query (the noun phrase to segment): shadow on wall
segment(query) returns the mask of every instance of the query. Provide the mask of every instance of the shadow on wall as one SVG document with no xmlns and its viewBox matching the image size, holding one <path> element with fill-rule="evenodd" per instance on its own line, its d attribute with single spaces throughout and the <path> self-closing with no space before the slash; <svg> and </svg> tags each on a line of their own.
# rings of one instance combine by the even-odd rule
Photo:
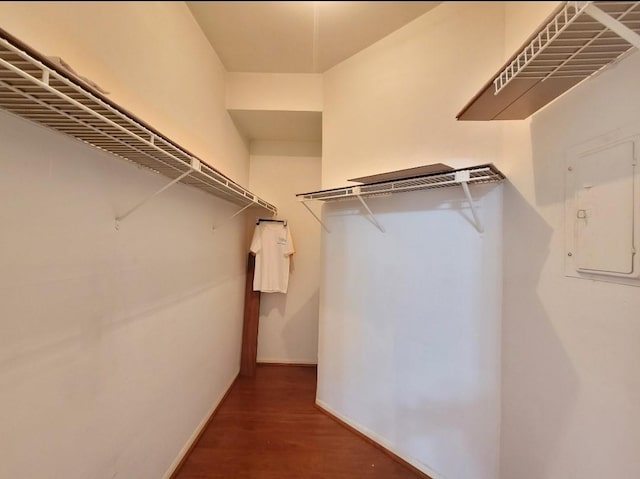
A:
<svg viewBox="0 0 640 479">
<path fill-rule="evenodd" d="M 564 203 L 564 186 L 566 149 L 607 133 L 616 132 L 618 128 L 637 123 L 640 109 L 632 94 L 637 92 L 637 81 L 640 64 L 640 55 L 636 52 L 621 62 L 615 63 L 581 83 L 575 88 L 534 115 L 531 122 L 531 141 L 534 146 L 533 164 L 535 176 L 536 203 L 540 206 L 559 204 Z"/>
<path fill-rule="evenodd" d="M 227 218 L 236 208 L 223 199 L 215 198 L 185 185 L 176 185 L 127 219 L 118 231 L 114 228 L 115 215 L 167 184 L 164 178 L 133 167 L 129 162 L 117 160 L 107 153 L 0 112 L 0 158 L 0 216 L 10 227 L 3 230 L 0 253 L 0 315 L 2 326 L 0 353 L 0 373 L 14 374 L 23 383 L 30 375 L 19 376 L 22 369 L 39 370 L 54 358 L 76 355 L 77 348 L 93 348 L 113 332 L 143 320 L 158 321 L 163 312 L 172 310 L 222 286 L 238 283 L 240 249 L 235 238 L 242 234 L 241 224 L 232 225 L 224 236 L 210 230 L 210 213 Z"/>
<path fill-rule="evenodd" d="M 580 380 L 553 325 L 551 318 L 539 296 L 539 288 L 544 265 L 549 256 L 553 229 L 521 194 L 514 185 L 506 183 L 504 193 L 504 289 L 502 337 L 502 397 L 501 478 L 545 479 L 554 460 L 554 453 L 562 444 L 565 429 L 576 404 Z M 543 180 L 561 181 L 549 172 L 554 170 L 541 168 Z M 558 201 L 552 192 L 545 200 Z M 552 161 L 546 156 L 544 161 Z"/>
<path fill-rule="evenodd" d="M 154 320 L 154 316 L 166 310 L 174 308 L 184 302 L 205 294 L 220 285 L 219 281 L 197 286 L 191 291 L 185 292 L 181 291 L 171 296 L 163 298 L 156 303 L 145 306 L 137 310 L 115 315 L 110 319 L 102 318 L 97 321 L 92 318 L 87 318 L 86 325 L 81 329 L 72 331 L 56 339 L 41 343 L 28 349 L 26 348 L 7 356 L 0 356 L 0 372 L 12 370 L 24 367 L 34 367 L 50 360 L 50 358 L 64 351 L 72 350 L 78 343 L 87 344 L 94 342 L 98 344 L 102 337 L 113 332 L 126 327 L 130 324 L 139 321 Z"/>
<path fill-rule="evenodd" d="M 313 338 L 314 342 L 317 342 L 317 336 L 319 301 L 319 291 L 317 288 L 308 299 L 296 312 L 292 314 L 287 322 L 283 332 L 284 345 L 289 357 L 295 357 L 295 353 L 299 353 L 300 349 L 299 341 L 301 337 L 308 337 Z M 308 329 L 315 326 L 316 330 L 312 334 Z"/>
<path fill-rule="evenodd" d="M 368 223 L 364 210 L 357 201 L 326 204 L 322 215 L 333 233 L 324 235 L 323 247 L 326 260 L 321 317 L 321 362 L 318 399 L 362 428 L 379 437 L 397 451 L 450 478 L 497 478 L 498 457 L 500 309 L 501 270 L 500 261 L 502 191 L 495 185 L 472 185 L 471 190 L 478 202 L 479 212 L 487 227 L 484 235 L 478 234 L 470 223 L 470 210 L 461 188 L 446 188 L 371 199 L 368 204 L 386 230 L 384 234 Z"/>
<path fill-rule="evenodd" d="M 311 341 L 317 342 L 317 331 L 310 332 L 310 327 L 317 327 L 317 321 L 319 306 L 319 291 L 317 288 L 307 300 L 296 312 L 288 312 L 289 307 L 287 294 L 263 294 L 261 299 L 262 303 L 262 313 L 260 321 L 269 321 L 271 317 L 278 318 L 287 318 L 281 333 L 282 345 L 284 350 L 283 357 L 288 358 L 298 358 L 301 351 L 305 351 L 310 347 L 316 345 L 301 344 L 301 340 L 307 338 Z"/>
<path fill-rule="evenodd" d="M 487 464 L 487 453 L 495 456 L 494 465 L 497 461 L 497 454 L 491 450 L 490 442 L 480 428 L 470 430 L 469 426 L 476 418 L 468 412 L 477 410 L 479 404 L 485 404 L 494 400 L 491 395 L 469 397 L 468 400 L 452 399 L 441 401 L 435 401 L 431 398 L 418 396 L 414 394 L 408 397 L 405 391 L 397 390 L 395 394 L 404 401 L 401 410 L 396 410 L 396 417 L 401 425 L 398 429 L 398 445 L 411 451 L 414 457 L 419 456 L 420 448 L 428 448 L 431 452 L 433 462 L 457 464 L 458 470 L 448 470 L 451 479 L 460 479 L 471 478 L 481 470 L 484 477 L 492 477 L 492 471 L 485 471 L 482 466 Z M 405 420 L 400 422 L 401 418 L 413 417 L 411 421 Z M 426 411 L 429 419 L 423 419 Z M 432 469 L 436 473 L 443 474 L 436 469 Z M 461 456 L 465 458 L 464 463 L 460 460 Z M 416 381 L 420 381 L 420 376 L 416 376 Z M 424 464 L 428 467 L 433 468 L 431 464 Z M 453 442 L 458 446 L 451 448 Z M 447 438 L 444 441 L 437 438 Z"/>
<path fill-rule="evenodd" d="M 557 205 L 561 207 L 564 205 L 565 175 L 565 152 L 557 148 L 557 144 L 562 144 L 565 132 L 561 129 L 548 128 L 540 119 L 540 115 L 544 118 L 544 111 L 540 114 L 534 117 L 530 126 L 530 131 L 533 153 L 533 179 L 535 183 L 535 198 L 536 206 L 543 207 L 551 205 Z"/>
<path fill-rule="evenodd" d="M 395 200 L 401 197 L 402 201 L 389 201 L 383 197 L 366 198 L 366 202 L 378 220 L 378 215 L 397 213 L 405 215 L 418 212 L 448 210 L 464 219 L 473 230 L 475 227 L 475 223 L 470 206 L 460 186 L 410 192 L 406 192 L 394 197 Z M 326 210 L 333 216 L 358 216 L 371 223 L 373 228 L 378 228 L 369 217 L 366 208 L 355 199 L 325 204 Z M 494 189 L 496 184 L 478 184 L 468 186 L 476 207 L 480 214 L 480 221 L 482 221 L 482 206 L 479 201 Z"/>
</svg>

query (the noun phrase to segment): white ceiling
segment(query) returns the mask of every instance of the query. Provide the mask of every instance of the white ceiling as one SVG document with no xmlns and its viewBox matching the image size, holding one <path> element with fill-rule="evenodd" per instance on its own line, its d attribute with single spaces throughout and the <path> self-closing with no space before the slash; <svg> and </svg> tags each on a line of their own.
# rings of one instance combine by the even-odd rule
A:
<svg viewBox="0 0 640 479">
<path fill-rule="evenodd" d="M 321 73 L 377 41 L 438 5 L 441 2 L 330 1 L 220 2 L 186 2 L 228 72 L 294 73 Z"/>
</svg>

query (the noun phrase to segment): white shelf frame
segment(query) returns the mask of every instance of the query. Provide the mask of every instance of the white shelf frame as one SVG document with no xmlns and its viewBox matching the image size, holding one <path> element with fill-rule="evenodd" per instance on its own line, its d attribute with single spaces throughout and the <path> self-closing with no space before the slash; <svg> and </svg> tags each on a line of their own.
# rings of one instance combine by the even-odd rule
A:
<svg viewBox="0 0 640 479">
<path fill-rule="evenodd" d="M 61 70 L 40 54 L 0 29 L 0 108 L 18 116 L 73 137 L 92 146 L 171 179 L 169 183 L 115 218 L 117 229 L 122 221 L 145 204 L 170 187 L 181 182 L 244 207 L 237 214 L 250 207 L 260 208 L 275 216 L 278 212 L 276 207 L 250 192 L 117 105 L 69 73 Z"/>
<path fill-rule="evenodd" d="M 499 94 L 511 81 L 519 76 L 523 78 L 536 78 L 543 81 L 550 77 L 563 78 L 575 77 L 586 78 L 615 61 L 633 47 L 640 48 L 640 35 L 623 23 L 630 13 L 637 14 L 640 2 L 613 2 L 569 1 L 563 7 L 516 56 L 513 61 L 502 70 L 493 81 L 495 95 Z M 579 22 L 584 20 L 585 14 L 594 19 L 605 28 L 580 30 L 571 33 L 583 33 L 584 37 L 561 39 L 562 33 L 569 33 L 570 27 L 579 26 Z M 597 41 L 603 42 L 605 48 L 596 55 L 586 55 L 585 49 L 598 45 Z M 540 60 L 543 55 L 549 56 L 558 55 L 560 65 L 541 65 L 546 62 L 551 64 L 553 60 Z M 609 8 L 620 6 L 620 10 L 615 12 L 617 19 L 599 7 L 598 3 Z M 614 32 L 623 42 L 616 42 L 604 37 L 607 32 Z M 577 49 L 572 53 L 552 53 L 554 48 Z M 568 66 L 573 61 L 579 59 L 581 55 L 590 62 Z M 634 20 L 629 23 L 640 29 L 640 21 Z M 558 45 L 560 41 L 570 42 L 573 39 L 573 43 Z"/>
<path fill-rule="evenodd" d="M 628 42 L 636 48 L 640 49 L 640 35 L 626 26 L 625 24 L 619 21 L 599 8 L 592 2 L 579 2 L 587 4 L 584 7 L 584 11 L 593 18 Z M 636 6 L 639 2 L 635 2 Z"/>
<path fill-rule="evenodd" d="M 377 228 L 384 233 L 384 228 L 377 219 L 364 199 L 398 193 L 439 188 L 461 186 L 471 210 L 473 218 L 472 224 L 479 233 L 483 233 L 484 229 L 468 184 L 498 183 L 503 181 L 505 177 L 493 164 L 487 164 L 439 173 L 368 184 L 345 187 L 299 194 L 295 196 L 329 234 L 329 229 L 319 216 L 306 204 L 311 201 L 334 201 L 358 199 L 365 209 L 369 217 Z"/>
<path fill-rule="evenodd" d="M 145 204 L 187 176 L 191 174 L 191 171 L 186 171 L 176 178 L 164 186 L 135 205 L 124 213 L 120 215 L 115 218 L 115 225 L 117 230 L 121 229 L 120 228 L 120 224 L 123 220 Z"/>
</svg>

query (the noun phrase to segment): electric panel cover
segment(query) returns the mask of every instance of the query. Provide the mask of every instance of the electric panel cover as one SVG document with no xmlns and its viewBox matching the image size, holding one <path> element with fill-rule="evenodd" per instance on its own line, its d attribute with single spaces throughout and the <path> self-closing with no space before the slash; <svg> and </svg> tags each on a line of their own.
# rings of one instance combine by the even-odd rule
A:
<svg viewBox="0 0 640 479">
<path fill-rule="evenodd" d="M 574 149 L 568 158 L 566 204 L 567 250 L 566 275 L 639 285 L 640 269 L 636 251 L 640 219 L 638 202 L 639 190 L 637 160 L 640 137 L 631 137 L 594 141 L 589 145 Z"/>
</svg>

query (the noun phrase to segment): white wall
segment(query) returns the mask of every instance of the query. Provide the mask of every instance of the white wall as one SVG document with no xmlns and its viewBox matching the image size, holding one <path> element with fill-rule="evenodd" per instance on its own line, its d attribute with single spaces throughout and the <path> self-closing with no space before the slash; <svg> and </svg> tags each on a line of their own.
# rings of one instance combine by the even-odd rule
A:
<svg viewBox="0 0 640 479">
<path fill-rule="evenodd" d="M 637 85 L 640 74 L 640 55 L 636 53 L 615 67 L 581 84 L 526 121 L 505 123 L 505 152 L 502 167 L 510 179 L 505 191 L 503 348 L 502 479 L 537 479 L 594 478 L 609 477 L 628 479 L 640 477 L 640 463 L 637 452 L 640 441 L 640 384 L 638 377 L 640 338 L 640 290 L 636 287 L 564 277 L 564 165 L 566 151 L 571 147 L 597 136 L 640 121 L 640 96 Z M 507 8 L 507 25 L 521 25 L 525 36 L 543 19 L 548 10 L 513 1 Z M 508 55 L 524 40 L 516 28 L 508 28 L 506 43 L 514 46 Z"/>
<path fill-rule="evenodd" d="M 323 76 L 318 74 L 252 73 L 229 72 L 226 76 L 226 103 L 228 109 L 243 110 L 305 111 L 322 111 Z"/>
<path fill-rule="evenodd" d="M 343 186 L 346 179 L 398 169 L 440 162 L 458 166 L 495 161 L 500 153 L 499 124 L 487 122 L 456 122 L 454 117 L 503 62 L 503 6 L 498 3 L 452 2 L 443 4 L 325 73 L 324 82 L 323 153 L 323 188 Z"/>
<path fill-rule="evenodd" d="M 332 233 L 323 235 L 325 269 L 321 288 L 318 402 L 434 477 L 453 479 L 496 479 L 498 472 L 500 402 L 501 196 L 499 188 L 490 190 L 478 201 L 488 231 L 480 236 L 465 218 L 469 213 L 460 190 L 450 189 L 381 198 L 370 203 L 388 232 L 382 234 L 366 220 L 356 203 L 332 204 L 324 208 Z M 348 178 L 439 162 L 458 167 L 496 161 L 501 151 L 500 125 L 492 123 L 457 123 L 454 116 L 501 65 L 504 39 L 503 6 L 498 3 L 451 2 L 442 5 L 326 73 L 324 94 L 322 186 L 326 188 L 344 185 Z"/>
<path fill-rule="evenodd" d="M 272 199 L 278 206 L 278 218 L 286 219 L 291 231 L 296 252 L 292 257 L 288 293 L 263 293 L 261 297 L 257 360 L 261 362 L 295 363 L 316 364 L 318 345 L 318 312 L 320 269 L 320 225 L 295 198 L 294 194 L 320 190 L 321 166 L 321 152 L 319 143 L 254 142 L 251 146 L 250 175 L 250 189 L 255 193 Z M 251 235 L 255 226 L 254 217 L 249 228 Z"/>
<path fill-rule="evenodd" d="M 131 478 L 162 478 L 196 429 L 224 393 L 238 371 L 244 293 L 245 229 L 241 221 L 213 233 L 211 225 L 231 215 L 238 207 L 185 186 L 176 185 L 126 219 L 116 232 L 113 218 L 168 181 L 69 138 L 0 113 L 0 218 L 4 221 L 0 238 L 0 425 L 0 477 Z M 224 71 L 184 4 L 177 2 L 113 2 L 35 3 L 5 2 L 0 5 L 3 28 L 45 53 L 61 56 L 79 72 L 111 91 L 113 99 L 243 184 L 248 178 L 248 152 L 224 109 Z"/>
<path fill-rule="evenodd" d="M 179 2 L 48 2 L 1 2 L 2 28 L 44 54 L 61 57 L 80 74 L 91 79 L 110 93 L 108 97 L 242 185 L 247 182 L 248 164 L 246 149 L 225 109 L 225 69 L 186 6 Z"/>
<path fill-rule="evenodd" d="M 475 189 L 486 233 L 481 235 L 472 227 L 462 191 L 449 189 L 413 193 L 375 199 L 367 202 L 387 232 L 381 233 L 364 216 L 357 202 L 331 204 L 325 208 L 324 217 L 331 233 L 323 235 L 323 279 L 321 289 L 318 403 L 433 477 L 491 479 L 497 478 L 500 404 L 500 346 L 502 193 L 499 186 Z"/>
</svg>

